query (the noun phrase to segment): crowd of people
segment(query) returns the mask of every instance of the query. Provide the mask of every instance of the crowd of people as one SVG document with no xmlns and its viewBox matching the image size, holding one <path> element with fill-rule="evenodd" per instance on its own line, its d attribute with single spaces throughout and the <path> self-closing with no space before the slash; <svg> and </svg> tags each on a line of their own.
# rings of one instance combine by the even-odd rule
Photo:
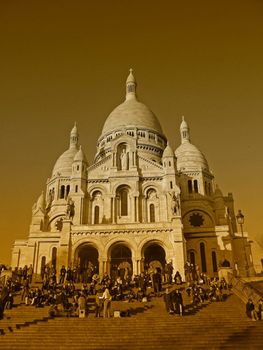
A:
<svg viewBox="0 0 263 350">
<path fill-rule="evenodd" d="M 173 273 L 173 267 L 171 263 L 166 263 L 163 269 L 159 267 L 152 268 L 146 265 L 145 271 L 132 277 L 127 268 L 114 270 L 110 275 L 106 271 L 101 279 L 95 268 L 89 267 L 85 270 L 62 266 L 57 274 L 55 266 L 46 265 L 41 272 L 42 283 L 32 285 L 33 271 L 32 265 L 17 269 L 13 273 L 13 277 L 8 280 L 4 286 L 0 287 L 0 320 L 5 308 L 12 308 L 14 303 L 14 294 L 20 291 L 21 301 L 24 305 L 39 307 L 50 306 L 50 315 L 57 316 L 61 315 L 85 317 L 93 308 L 96 317 L 110 317 L 111 301 L 121 301 L 130 302 L 134 301 L 147 302 L 153 297 L 163 296 L 166 310 L 170 315 L 184 315 L 183 289 L 191 300 L 191 306 L 196 307 L 207 301 L 224 301 L 232 286 L 228 284 L 224 278 L 210 277 L 203 273 L 199 273 L 198 267 L 187 262 L 185 266 L 186 281 L 184 283 L 179 272 Z M 263 300 L 259 300 L 257 312 L 253 303 L 250 299 L 246 305 L 246 313 L 252 320 L 261 320 Z"/>
</svg>

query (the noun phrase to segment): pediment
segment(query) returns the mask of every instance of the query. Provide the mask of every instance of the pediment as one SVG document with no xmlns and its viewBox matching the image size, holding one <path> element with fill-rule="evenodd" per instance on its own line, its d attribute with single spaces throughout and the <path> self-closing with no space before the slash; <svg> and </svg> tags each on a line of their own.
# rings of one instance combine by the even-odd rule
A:
<svg viewBox="0 0 263 350">
<path fill-rule="evenodd" d="M 97 162 L 90 166 L 87 171 L 88 171 L 88 177 L 96 175 L 100 175 L 101 177 L 102 173 L 104 176 L 110 169 L 112 160 L 110 159 L 112 158 L 111 155 L 110 155 Z"/>
<path fill-rule="evenodd" d="M 163 172 L 163 166 L 154 161 L 143 157 L 142 156 L 138 156 L 138 168 L 141 169 L 142 172 L 147 172 L 147 173 L 152 171 L 159 174 Z"/>
</svg>

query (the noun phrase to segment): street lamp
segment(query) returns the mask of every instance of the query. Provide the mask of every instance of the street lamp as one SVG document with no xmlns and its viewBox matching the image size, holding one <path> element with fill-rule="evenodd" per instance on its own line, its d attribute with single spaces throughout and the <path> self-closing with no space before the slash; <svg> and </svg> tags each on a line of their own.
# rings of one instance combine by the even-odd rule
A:
<svg viewBox="0 0 263 350">
<path fill-rule="evenodd" d="M 238 214 L 236 216 L 237 222 L 240 226 L 242 236 L 243 246 L 244 256 L 244 260 L 246 265 L 245 266 L 245 271 L 247 277 L 248 275 L 248 263 L 246 251 L 244 236 L 243 228 L 244 220 L 244 216 L 241 211 L 242 210 L 238 210 Z"/>
</svg>

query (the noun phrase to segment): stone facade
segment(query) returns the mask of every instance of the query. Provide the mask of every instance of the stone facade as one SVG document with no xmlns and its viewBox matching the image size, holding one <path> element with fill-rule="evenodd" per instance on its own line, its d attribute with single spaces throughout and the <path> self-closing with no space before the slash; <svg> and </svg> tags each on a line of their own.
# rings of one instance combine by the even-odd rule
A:
<svg viewBox="0 0 263 350">
<path fill-rule="evenodd" d="M 172 261 L 174 269 L 184 275 L 184 265 L 187 259 L 198 265 L 199 270 L 216 277 L 221 261 L 233 267 L 237 264 L 240 271 L 245 268 L 239 241 L 245 242 L 247 254 L 250 255 L 250 246 L 247 239 L 237 236 L 233 199 L 232 195 L 224 196 L 214 184 L 214 177 L 203 154 L 191 143 L 189 128 L 183 117 L 181 128 L 181 144 L 174 153 L 169 145 L 158 120 L 148 107 L 136 99 L 136 82 L 131 70 L 126 83 L 126 100 L 111 113 L 106 120 L 101 135 L 98 140 L 94 163 L 89 165 L 79 143 L 79 136 L 76 124 L 71 131 L 69 148 L 58 159 L 53 169 L 51 178 L 47 180 L 46 191 L 42 193 L 32 208 L 32 220 L 28 239 L 14 242 L 12 261 L 13 268 L 32 264 L 36 273 L 40 273 L 45 264 L 55 264 L 58 271 L 62 265 L 68 266 L 81 265 L 83 269 L 92 266 L 102 275 L 106 271 L 110 273 L 115 268 L 128 268 L 132 274 L 138 274 L 146 268 L 154 266 L 164 266 L 165 262 Z M 253 270 L 253 263 L 250 260 L 249 269 Z"/>
</svg>

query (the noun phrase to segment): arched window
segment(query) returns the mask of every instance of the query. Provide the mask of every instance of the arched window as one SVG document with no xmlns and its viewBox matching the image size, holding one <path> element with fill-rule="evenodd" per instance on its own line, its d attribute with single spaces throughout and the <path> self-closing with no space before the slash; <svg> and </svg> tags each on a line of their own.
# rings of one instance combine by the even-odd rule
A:
<svg viewBox="0 0 263 350">
<path fill-rule="evenodd" d="M 41 259 L 41 265 L 40 272 L 43 280 L 45 268 L 46 262 L 46 258 L 44 255 Z"/>
<path fill-rule="evenodd" d="M 54 247 L 52 249 L 52 257 L 51 262 L 53 267 L 54 265 L 55 270 L 56 269 L 57 255 L 57 249 L 58 248 Z"/>
<path fill-rule="evenodd" d="M 190 258 L 190 263 L 194 265 L 195 267 L 195 255 L 194 251 L 190 251 L 190 256 L 189 254 Z"/>
<path fill-rule="evenodd" d="M 212 251 L 212 258 L 213 272 L 217 272 L 217 263 L 216 252 L 214 251 Z"/>
<path fill-rule="evenodd" d="M 60 189 L 60 199 L 63 199 L 65 196 L 65 187 L 63 184 Z"/>
<path fill-rule="evenodd" d="M 208 194 L 211 195 L 211 185 L 212 184 L 208 183 Z"/>
<path fill-rule="evenodd" d="M 66 188 L 66 196 L 67 198 L 70 191 L 70 185 L 67 185 Z"/>
<path fill-rule="evenodd" d="M 155 222 L 155 209 L 154 204 L 150 204 L 149 211 L 150 209 L 150 222 Z"/>
<path fill-rule="evenodd" d="M 196 180 L 194 180 L 194 192 L 197 193 L 198 193 L 198 181 Z"/>
<path fill-rule="evenodd" d="M 202 243 L 200 243 L 200 252 L 201 262 L 201 266 L 202 272 L 207 272 L 206 261 L 205 249 L 205 245 L 202 241 Z"/>
<path fill-rule="evenodd" d="M 77 194 L 78 190 L 78 185 L 75 185 L 75 191 Z"/>
<path fill-rule="evenodd" d="M 188 180 L 188 192 L 191 193 L 192 193 L 192 181 L 190 180 Z"/>
<path fill-rule="evenodd" d="M 127 189 L 122 189 L 121 194 L 120 192 L 121 208 L 121 216 L 127 216 L 128 214 L 128 193 Z"/>
<path fill-rule="evenodd" d="M 99 224 L 99 208 L 100 210 L 99 206 L 95 206 L 94 211 L 94 224 Z"/>
</svg>

